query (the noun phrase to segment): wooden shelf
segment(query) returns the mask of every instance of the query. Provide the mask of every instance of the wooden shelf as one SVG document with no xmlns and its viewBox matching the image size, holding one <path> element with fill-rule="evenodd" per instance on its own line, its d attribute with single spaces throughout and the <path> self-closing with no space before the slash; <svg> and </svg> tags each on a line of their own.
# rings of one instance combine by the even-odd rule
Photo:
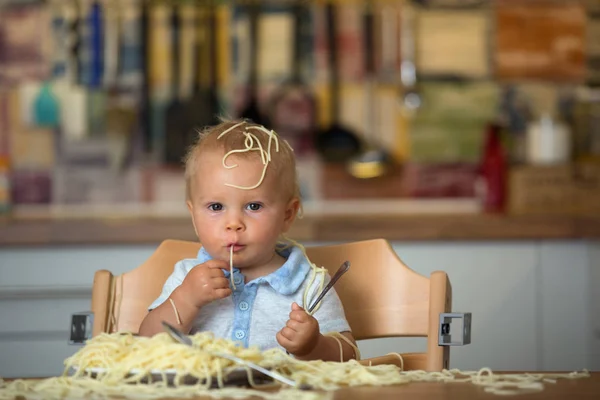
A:
<svg viewBox="0 0 600 400">
<path fill-rule="evenodd" d="M 472 214 L 457 215 L 453 214 L 402 215 L 396 214 L 365 215 L 353 214 L 337 214 L 329 216 L 323 215 L 314 216 L 308 215 L 296 222 L 289 236 L 303 242 L 319 241 L 353 241 L 380 237 L 392 241 L 459 241 L 562 239 L 600 239 L 600 216 L 588 217 L 560 216 L 515 216 Z M 156 244 L 166 239 L 196 240 L 192 225 L 187 216 L 171 217 L 89 218 L 13 218 L 0 221 L 0 247 L 16 246 L 104 245 Z"/>
</svg>

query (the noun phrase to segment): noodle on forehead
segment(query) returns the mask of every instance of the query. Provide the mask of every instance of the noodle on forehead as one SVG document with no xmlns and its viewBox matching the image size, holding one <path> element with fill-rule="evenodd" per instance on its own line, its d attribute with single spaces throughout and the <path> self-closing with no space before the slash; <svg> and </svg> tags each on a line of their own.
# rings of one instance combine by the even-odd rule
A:
<svg viewBox="0 0 600 400">
<path fill-rule="evenodd" d="M 470 383 L 482 387 L 487 392 L 498 395 L 509 395 L 543 391 L 545 384 L 555 384 L 557 379 L 576 379 L 590 377 L 588 372 L 555 373 L 495 374 L 487 367 L 476 371 L 444 370 L 440 372 L 405 371 L 393 364 L 366 366 L 355 360 L 345 362 L 301 361 L 286 355 L 281 349 L 270 349 L 262 352 L 255 347 L 245 348 L 228 339 L 215 338 L 211 333 L 201 332 L 190 336 L 195 346 L 191 347 L 176 342 L 164 332 L 150 338 L 136 336 L 130 333 L 100 334 L 90 340 L 76 353 L 65 360 L 65 373 L 60 377 L 36 380 L 17 380 L 9 382 L 0 381 L 0 400 L 12 399 L 121 398 L 149 399 L 176 398 L 199 396 L 242 398 L 253 396 L 266 399 L 303 400 L 331 399 L 336 389 L 354 386 L 384 386 L 408 384 L 414 382 Z M 299 383 L 311 385 L 315 390 L 304 391 L 284 386 L 277 391 L 264 391 L 255 386 L 253 378 L 248 374 L 249 388 L 224 387 L 228 373 L 233 368 L 241 369 L 227 359 L 214 357 L 210 352 L 225 352 L 274 370 Z M 165 380 L 170 372 L 174 377 L 172 387 L 161 382 L 143 383 L 152 370 Z M 198 380 L 195 384 L 185 384 L 183 379 L 190 377 Z M 101 372 L 94 378 L 88 372 L 94 368 Z M 211 389 L 211 384 L 216 384 L 218 389 Z M 74 369 L 73 375 L 67 374 Z"/>
<path fill-rule="evenodd" d="M 271 149 L 272 141 L 275 141 L 276 152 L 279 152 L 279 141 L 277 136 L 273 130 L 269 130 L 262 126 L 246 126 L 242 134 L 246 137 L 244 142 L 245 148 L 231 150 L 224 155 L 222 161 L 223 167 L 229 169 L 238 167 L 239 164 L 227 165 L 226 161 L 228 157 L 236 153 L 243 153 L 251 151 L 258 151 L 261 157 L 261 160 L 264 165 L 260 179 L 255 185 L 245 187 L 227 183 L 224 184 L 227 186 L 247 190 L 255 189 L 263 182 L 269 162 L 272 160 L 271 153 Z M 268 143 L 267 150 L 264 149 L 258 137 L 248 130 L 258 130 L 264 133 L 268 136 Z M 227 129 L 217 136 L 218 139 L 231 132 L 239 126 L 246 124 L 246 122 L 240 122 Z"/>
</svg>

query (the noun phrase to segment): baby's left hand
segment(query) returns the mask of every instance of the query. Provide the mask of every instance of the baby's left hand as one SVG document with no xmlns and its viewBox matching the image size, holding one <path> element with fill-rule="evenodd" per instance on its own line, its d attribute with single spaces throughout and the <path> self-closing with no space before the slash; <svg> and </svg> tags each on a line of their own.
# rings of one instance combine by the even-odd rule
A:
<svg viewBox="0 0 600 400">
<path fill-rule="evenodd" d="M 303 356 L 311 352 L 316 346 L 318 342 L 320 334 L 318 321 L 313 317 L 308 315 L 304 309 L 294 302 L 290 313 L 290 317 L 285 326 L 277 333 L 276 338 L 279 344 L 287 350 L 291 354 L 298 356 Z"/>
</svg>

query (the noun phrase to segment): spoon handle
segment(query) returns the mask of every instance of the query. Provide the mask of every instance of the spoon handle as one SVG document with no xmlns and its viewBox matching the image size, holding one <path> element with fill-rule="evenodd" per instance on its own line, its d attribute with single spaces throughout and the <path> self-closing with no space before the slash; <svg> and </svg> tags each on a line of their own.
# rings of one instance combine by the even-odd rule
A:
<svg viewBox="0 0 600 400">
<path fill-rule="evenodd" d="M 313 303 L 309 307 L 307 310 L 308 313 L 310 313 L 322 299 L 325 295 L 333 286 L 342 275 L 347 272 L 350 267 L 350 261 L 345 261 L 339 268 L 331 280 L 322 291 Z"/>
</svg>

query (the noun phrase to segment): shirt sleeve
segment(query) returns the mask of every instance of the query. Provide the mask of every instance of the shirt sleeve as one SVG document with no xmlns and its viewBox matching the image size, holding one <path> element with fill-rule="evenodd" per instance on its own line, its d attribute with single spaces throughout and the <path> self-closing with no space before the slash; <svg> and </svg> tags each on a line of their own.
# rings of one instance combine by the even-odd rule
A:
<svg viewBox="0 0 600 400">
<path fill-rule="evenodd" d="M 158 298 L 153 301 L 148 308 L 149 312 L 150 311 L 159 306 L 168 299 L 172 292 L 179 286 L 180 286 L 188 271 L 184 262 L 184 259 L 175 264 L 173 273 L 168 277 L 162 289 L 161 293 Z"/>
</svg>

